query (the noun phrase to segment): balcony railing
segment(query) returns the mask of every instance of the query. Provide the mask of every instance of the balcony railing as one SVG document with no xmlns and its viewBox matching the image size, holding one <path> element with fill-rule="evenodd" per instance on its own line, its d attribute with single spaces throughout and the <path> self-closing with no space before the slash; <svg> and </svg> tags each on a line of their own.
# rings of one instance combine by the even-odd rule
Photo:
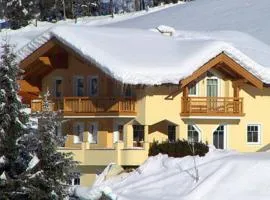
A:
<svg viewBox="0 0 270 200">
<path fill-rule="evenodd" d="M 77 115 L 84 114 L 88 115 L 107 114 L 117 114 L 115 115 L 124 114 L 129 114 L 133 115 L 136 113 L 135 108 L 135 100 L 130 98 L 126 98 L 116 97 L 108 98 L 100 97 L 102 98 L 82 97 L 65 97 L 63 98 L 59 98 L 50 100 L 50 110 L 56 111 L 57 110 L 62 110 L 65 115 Z M 32 112 L 43 111 L 43 103 L 42 99 L 36 99 L 31 101 L 31 106 Z"/>
<path fill-rule="evenodd" d="M 182 109 L 181 116 L 240 116 L 244 115 L 243 108 L 243 98 L 225 97 L 182 97 Z"/>
</svg>

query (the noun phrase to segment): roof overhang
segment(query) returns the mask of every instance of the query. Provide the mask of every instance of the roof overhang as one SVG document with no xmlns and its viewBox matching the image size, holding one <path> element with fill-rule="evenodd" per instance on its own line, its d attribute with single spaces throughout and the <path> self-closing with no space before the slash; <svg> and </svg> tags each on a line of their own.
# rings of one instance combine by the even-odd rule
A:
<svg viewBox="0 0 270 200">
<path fill-rule="evenodd" d="M 222 63 L 226 64 L 226 65 L 230 70 L 239 75 L 248 82 L 252 84 L 254 86 L 260 89 L 262 89 L 264 85 L 263 81 L 258 78 L 251 73 L 223 52 L 222 52 L 214 58 L 210 60 L 205 64 L 191 74 L 191 75 L 180 81 L 180 85 L 182 89 L 183 88 L 192 82 L 200 77 L 204 74 L 211 69 L 215 67 L 219 64 Z"/>
</svg>

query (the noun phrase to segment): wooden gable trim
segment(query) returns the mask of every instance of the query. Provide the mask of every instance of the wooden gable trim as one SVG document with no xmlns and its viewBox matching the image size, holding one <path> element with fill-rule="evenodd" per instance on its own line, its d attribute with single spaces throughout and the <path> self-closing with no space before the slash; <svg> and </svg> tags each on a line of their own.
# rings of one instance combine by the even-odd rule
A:
<svg viewBox="0 0 270 200">
<path fill-rule="evenodd" d="M 23 60 L 21 61 L 20 66 L 23 69 L 25 69 L 37 60 L 39 60 L 39 58 L 49 51 L 49 50 L 55 46 L 55 44 L 53 40 L 50 40 L 36 50 Z"/>
<path fill-rule="evenodd" d="M 197 70 L 190 76 L 180 81 L 181 88 L 183 88 L 193 81 L 195 80 L 212 68 L 216 66 L 218 64 L 223 62 L 224 63 L 235 72 L 246 79 L 247 80 L 256 87 L 262 89 L 264 85 L 262 81 L 248 71 L 240 65 L 233 60 L 233 59 L 228 56 L 223 52 L 220 54 L 212 59 Z"/>
</svg>

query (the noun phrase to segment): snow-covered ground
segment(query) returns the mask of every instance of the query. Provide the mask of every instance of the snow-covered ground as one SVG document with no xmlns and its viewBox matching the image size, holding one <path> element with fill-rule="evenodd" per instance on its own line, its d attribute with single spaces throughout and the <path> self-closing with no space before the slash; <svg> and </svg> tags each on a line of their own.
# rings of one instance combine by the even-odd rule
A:
<svg viewBox="0 0 270 200">
<path fill-rule="evenodd" d="M 225 151 L 212 149 L 205 157 L 196 157 L 196 160 L 199 173 L 199 180 L 197 183 L 193 177 L 195 173 L 193 158 L 190 156 L 182 158 L 171 158 L 166 155 L 160 155 L 150 158 L 136 170 L 130 173 L 120 175 L 96 185 L 96 188 L 83 189 L 77 194 L 83 199 L 87 199 L 101 189 L 120 200 L 170 200 L 174 199 L 181 200 L 227 200 L 231 199 L 248 200 L 269 200 L 270 196 L 270 153 L 241 153 L 230 151 Z"/>
</svg>

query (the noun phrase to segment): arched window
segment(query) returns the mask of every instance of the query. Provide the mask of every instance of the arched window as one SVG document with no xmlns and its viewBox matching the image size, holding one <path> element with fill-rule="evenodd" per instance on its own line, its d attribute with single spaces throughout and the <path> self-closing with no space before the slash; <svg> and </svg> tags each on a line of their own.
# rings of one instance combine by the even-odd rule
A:
<svg viewBox="0 0 270 200">
<path fill-rule="evenodd" d="M 188 125 L 188 141 L 191 142 L 199 142 L 200 138 L 200 134 L 198 129 L 193 125 Z"/>
</svg>

